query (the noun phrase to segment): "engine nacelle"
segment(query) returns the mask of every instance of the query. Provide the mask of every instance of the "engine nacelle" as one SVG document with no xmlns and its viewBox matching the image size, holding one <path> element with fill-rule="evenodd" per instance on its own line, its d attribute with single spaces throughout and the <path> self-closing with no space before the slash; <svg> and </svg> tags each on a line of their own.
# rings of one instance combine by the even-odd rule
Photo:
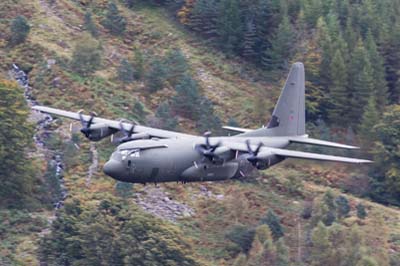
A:
<svg viewBox="0 0 400 266">
<path fill-rule="evenodd" d="M 100 141 L 100 140 L 109 136 L 110 136 L 118 131 L 118 130 L 108 127 L 108 125 L 104 124 L 95 124 L 91 126 L 87 129 L 85 128 L 80 131 L 90 140 L 93 141 Z"/>
</svg>

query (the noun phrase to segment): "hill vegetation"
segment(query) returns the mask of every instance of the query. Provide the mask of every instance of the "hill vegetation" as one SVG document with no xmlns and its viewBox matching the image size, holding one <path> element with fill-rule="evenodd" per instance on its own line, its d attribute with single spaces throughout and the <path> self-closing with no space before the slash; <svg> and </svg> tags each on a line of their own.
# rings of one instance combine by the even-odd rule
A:
<svg viewBox="0 0 400 266">
<path fill-rule="evenodd" d="M 364 155 L 373 157 L 377 161 L 371 168 L 355 168 L 351 166 L 289 162 L 252 178 L 224 183 L 176 185 L 168 184 L 161 186 L 171 199 L 181 202 L 193 209 L 196 214 L 173 223 L 146 214 L 137 204 L 138 196 L 146 194 L 146 189 L 139 186 L 122 186 L 97 171 L 88 183 L 87 172 L 92 159 L 88 142 L 80 136 L 69 133 L 67 123 L 55 122 L 44 144 L 62 153 L 65 164 L 64 179 L 69 195 L 63 208 L 53 213 L 44 175 L 48 166 L 46 160 L 28 156 L 35 148 L 31 142 L 33 131 L 21 89 L 12 82 L 1 80 L 0 116 L 2 123 L 0 138 L 1 177 L 0 196 L 0 264 L 11 265 L 180 265 L 381 265 L 397 266 L 400 260 L 400 210 L 388 204 L 400 205 L 399 142 L 399 80 L 400 4 L 398 0 L 370 1 L 328 0 L 276 0 L 254 1 L 224 0 L 113 1 L 99 0 L 34 0 L 5 0 L 0 3 L 0 70 L 5 79 L 14 62 L 29 74 L 33 97 L 42 104 L 72 110 L 86 109 L 111 118 L 121 117 L 158 127 L 183 130 L 190 133 L 202 133 L 209 129 L 218 134 L 222 123 L 254 128 L 266 123 L 290 63 L 303 60 L 307 71 L 307 114 L 310 134 L 325 139 L 360 144 L 365 147 Z M 106 161 L 114 146 L 107 141 L 97 144 L 100 165 Z"/>
</svg>

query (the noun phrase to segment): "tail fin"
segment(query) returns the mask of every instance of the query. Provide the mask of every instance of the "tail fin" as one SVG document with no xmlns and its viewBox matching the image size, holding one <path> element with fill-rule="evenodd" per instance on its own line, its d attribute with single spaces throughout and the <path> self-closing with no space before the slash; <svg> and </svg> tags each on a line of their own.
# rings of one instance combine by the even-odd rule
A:
<svg viewBox="0 0 400 266">
<path fill-rule="evenodd" d="M 304 65 L 301 63 L 295 63 L 292 67 L 284 87 L 272 115 L 271 119 L 266 127 L 243 134 L 245 136 L 298 136 L 305 135 L 305 78 Z"/>
</svg>

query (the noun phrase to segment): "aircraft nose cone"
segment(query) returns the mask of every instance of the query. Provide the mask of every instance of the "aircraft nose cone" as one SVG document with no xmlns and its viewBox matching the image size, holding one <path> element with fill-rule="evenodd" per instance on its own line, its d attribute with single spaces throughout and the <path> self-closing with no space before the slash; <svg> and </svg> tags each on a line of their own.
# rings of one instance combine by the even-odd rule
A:
<svg viewBox="0 0 400 266">
<path fill-rule="evenodd" d="M 120 162 L 111 159 L 104 165 L 103 170 L 103 172 L 107 175 L 112 177 L 116 179 L 120 179 L 122 176 L 121 177 L 122 171 L 122 166 Z"/>
</svg>

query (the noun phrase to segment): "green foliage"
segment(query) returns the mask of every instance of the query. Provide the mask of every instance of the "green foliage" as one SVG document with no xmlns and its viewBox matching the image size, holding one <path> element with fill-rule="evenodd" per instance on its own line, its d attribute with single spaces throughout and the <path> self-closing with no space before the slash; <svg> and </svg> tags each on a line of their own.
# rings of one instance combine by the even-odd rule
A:
<svg viewBox="0 0 400 266">
<path fill-rule="evenodd" d="M 376 138 L 376 136 L 374 132 L 374 126 L 376 126 L 379 122 L 379 116 L 380 118 L 376 104 L 376 100 L 374 96 L 371 96 L 366 107 L 362 117 L 360 128 L 360 134 L 363 138 L 365 143 L 371 146 L 370 147 L 371 149 Z"/>
<path fill-rule="evenodd" d="M 13 45 L 17 45 L 24 42 L 26 39 L 30 31 L 30 27 L 27 20 L 24 16 L 16 16 L 11 22 L 10 29 L 11 27 L 11 38 L 10 43 Z"/>
<path fill-rule="evenodd" d="M 332 86 L 330 90 L 331 102 L 332 106 L 329 111 L 329 119 L 334 123 L 340 125 L 347 125 L 349 122 L 350 100 L 350 96 L 349 92 L 347 88 L 348 72 L 343 58 L 340 50 L 337 50 L 334 56 L 330 66 L 330 71 L 332 83 Z"/>
<path fill-rule="evenodd" d="M 84 26 L 83 24 L 84 29 L 90 33 L 93 37 L 97 37 L 99 35 L 98 30 L 92 18 L 92 14 L 90 12 L 86 12 L 84 18 Z"/>
<path fill-rule="evenodd" d="M 47 235 L 42 239 L 40 247 L 40 260 L 50 265 L 150 265 L 159 266 L 164 265 L 168 266 L 183 265 L 201 265 L 191 255 L 192 249 L 179 230 L 174 226 L 165 223 L 155 218 L 145 214 L 130 204 L 125 206 L 123 201 L 115 199 L 103 199 L 98 206 L 86 206 L 75 200 L 66 202 L 65 208 L 61 210 L 57 218 L 53 223 L 51 234 Z"/>
<path fill-rule="evenodd" d="M 217 30 L 219 37 L 219 44 L 222 49 L 223 50 L 229 53 L 237 52 L 241 42 L 243 27 L 241 22 L 240 5 L 238 0 L 221 0 L 218 6 L 220 15 L 217 18 Z"/>
<path fill-rule="evenodd" d="M 221 122 L 218 116 L 215 115 L 214 108 L 212 102 L 207 98 L 201 95 L 199 91 L 199 87 L 197 83 L 189 74 L 185 74 L 175 87 L 176 93 L 172 100 L 172 105 L 175 111 L 179 114 L 185 117 L 190 119 L 197 120 L 196 126 L 199 132 L 205 132 L 210 130 L 214 130 L 218 131 L 221 127 Z"/>
<path fill-rule="evenodd" d="M 228 232 L 225 236 L 226 238 L 234 243 L 239 246 L 242 251 L 242 252 L 246 253 L 250 250 L 255 234 L 255 230 L 243 225 L 237 225 L 228 231 Z"/>
<path fill-rule="evenodd" d="M 290 58 L 295 42 L 294 36 L 290 22 L 288 17 L 284 16 L 281 23 L 279 25 L 276 34 L 272 37 L 271 42 L 271 48 L 267 49 L 263 58 L 263 66 L 270 70 L 275 69 L 283 69 L 288 67 L 288 59 Z"/>
<path fill-rule="evenodd" d="M 126 28 L 126 20 L 120 13 L 116 5 L 112 0 L 108 5 L 106 13 L 105 18 L 102 22 L 102 25 L 107 29 L 108 29 L 111 34 L 116 35 L 121 35 L 125 32 Z"/>
<path fill-rule="evenodd" d="M 101 52 L 99 42 L 94 39 L 88 35 L 83 35 L 80 41 L 76 45 L 74 49 L 71 63 L 71 67 L 74 71 L 83 76 L 88 76 L 96 71 L 99 67 L 101 63 Z"/>
<path fill-rule="evenodd" d="M 375 130 L 377 137 L 376 147 L 374 159 L 375 159 L 375 167 L 373 175 L 374 181 L 373 187 L 371 193 L 371 197 L 376 200 L 386 203 L 400 204 L 399 200 L 400 198 L 400 162 L 399 158 L 400 136 L 400 105 L 396 105 L 389 107 L 378 124 L 376 125 Z"/>
<path fill-rule="evenodd" d="M 365 219 L 367 217 L 367 213 L 365 207 L 362 203 L 359 203 L 356 207 L 357 213 L 357 217 L 361 219 Z"/>
<path fill-rule="evenodd" d="M 135 116 L 139 121 L 143 121 L 144 118 L 146 114 L 145 107 L 143 103 L 139 101 L 136 101 L 133 108 L 133 113 Z"/>
<path fill-rule="evenodd" d="M 261 219 L 260 223 L 268 225 L 274 238 L 274 239 L 278 239 L 283 236 L 284 236 L 284 232 L 282 226 L 281 226 L 279 217 L 277 216 L 273 210 L 268 210 L 266 216 Z"/>
<path fill-rule="evenodd" d="M 147 74 L 146 75 L 147 86 L 150 93 L 153 93 L 163 88 L 167 78 L 167 70 L 165 66 L 162 61 L 158 58 L 154 58 L 150 64 L 150 68 Z"/>
<path fill-rule="evenodd" d="M 335 200 L 335 201 L 337 208 L 338 218 L 346 217 L 349 215 L 350 209 L 349 203 L 346 197 L 342 196 L 338 196 Z"/>
<path fill-rule="evenodd" d="M 127 7 L 132 9 L 136 3 L 136 1 L 134 0 L 124 0 L 124 3 Z"/>
<path fill-rule="evenodd" d="M 368 58 L 368 55 L 364 47 L 362 42 L 360 41 L 357 46 L 353 54 L 349 70 L 351 78 L 349 84 L 352 91 L 351 106 L 350 119 L 355 123 L 359 123 L 362 117 L 363 112 L 358 110 L 363 110 L 367 104 L 370 97 L 373 91 L 373 72 L 371 64 Z"/>
<path fill-rule="evenodd" d="M 220 119 L 216 114 L 215 116 L 214 108 L 212 103 L 209 99 L 205 97 L 201 97 L 200 99 L 198 109 L 199 107 L 199 118 L 197 121 L 196 126 L 199 132 L 202 133 L 209 131 L 213 131 L 215 133 L 219 133 L 221 128 L 221 123 Z"/>
<path fill-rule="evenodd" d="M 115 189 L 117 193 L 117 195 L 123 198 L 127 198 L 133 195 L 133 190 L 132 192 L 133 184 L 131 183 L 121 182 L 117 182 L 115 186 Z"/>
<path fill-rule="evenodd" d="M 331 244 L 329 241 L 329 234 L 328 229 L 324 224 L 320 222 L 317 226 L 312 232 L 312 239 L 313 247 L 311 253 L 311 260 L 313 263 L 313 265 L 329 265 L 330 252 L 332 249 Z"/>
<path fill-rule="evenodd" d="M 241 254 L 238 255 L 233 264 L 233 266 L 246 266 L 246 255 L 245 255 L 241 253 Z"/>
<path fill-rule="evenodd" d="M 0 79 L 0 119 L 1 123 L 0 132 L 0 178 L 1 182 L 0 191 L 0 199 L 1 205 L 5 205 L 16 206 L 20 205 L 31 196 L 34 183 L 35 172 L 32 167 L 31 160 L 27 157 L 26 150 L 32 145 L 33 127 L 27 121 L 29 113 L 23 94 L 23 90 L 14 83 Z"/>
<path fill-rule="evenodd" d="M 367 256 L 363 256 L 360 261 L 357 262 L 356 266 L 378 266 L 378 263 L 371 257 Z"/>
<path fill-rule="evenodd" d="M 132 65 L 128 60 L 124 59 L 122 59 L 120 64 L 117 70 L 118 74 L 118 79 L 122 81 L 124 84 L 128 84 L 133 82 L 134 80 L 134 70 Z"/>
<path fill-rule="evenodd" d="M 176 117 L 173 116 L 171 112 L 171 108 L 168 102 L 164 102 L 159 105 L 159 106 L 156 111 L 156 118 L 160 119 L 159 120 L 158 123 L 158 127 L 169 130 L 177 130 L 178 126 L 178 122 L 176 118 Z"/>
<path fill-rule="evenodd" d="M 164 62 L 163 63 L 166 68 L 166 73 L 167 71 L 166 77 L 168 81 L 172 86 L 176 86 L 177 84 L 184 76 L 189 69 L 189 66 L 187 60 L 180 49 L 170 49 L 164 58 Z"/>
<path fill-rule="evenodd" d="M 290 265 L 289 249 L 288 248 L 285 244 L 283 239 L 281 237 L 276 243 L 276 252 L 277 256 L 276 261 L 276 266 L 286 266 Z"/>
<path fill-rule="evenodd" d="M 135 49 L 134 56 L 134 78 L 138 80 L 142 79 L 144 74 L 144 60 L 142 52 L 138 49 Z"/>
<path fill-rule="evenodd" d="M 198 118 L 200 113 L 199 104 L 200 97 L 199 87 L 197 83 L 191 76 L 187 74 L 180 81 L 175 88 L 177 94 L 172 100 L 174 109 L 175 111 L 185 117 L 194 119 Z"/>
</svg>

